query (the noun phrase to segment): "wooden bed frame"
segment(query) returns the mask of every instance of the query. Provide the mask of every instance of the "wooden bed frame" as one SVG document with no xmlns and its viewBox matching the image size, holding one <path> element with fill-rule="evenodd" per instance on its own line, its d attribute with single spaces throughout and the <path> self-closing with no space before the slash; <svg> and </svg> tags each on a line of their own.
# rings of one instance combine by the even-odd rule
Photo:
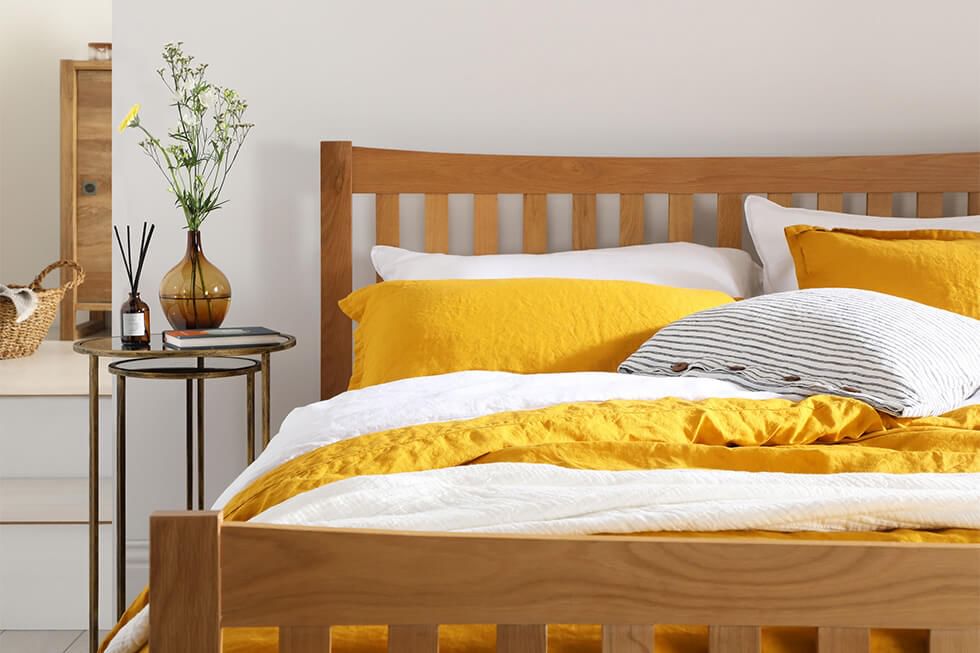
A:
<svg viewBox="0 0 980 653">
<path fill-rule="evenodd" d="M 867 653 L 870 628 L 929 629 L 931 653 L 980 653 L 980 545 L 618 537 L 531 537 L 382 532 L 224 523 L 219 513 L 159 513 L 151 517 L 151 649 L 154 653 L 219 652 L 222 627 L 277 626 L 282 653 L 322 653 L 330 649 L 330 625 L 389 625 L 390 652 L 433 653 L 438 649 L 438 624 L 497 623 L 497 649 L 502 652 L 545 653 L 548 623 L 603 624 L 603 652 L 652 652 L 652 624 L 709 624 L 711 653 L 758 653 L 761 625 L 818 627 L 819 653 Z M 968 193 L 968 212 L 980 215 L 980 153 L 840 157 L 672 158 L 549 157 L 427 153 L 352 147 L 350 142 L 321 143 L 321 397 L 345 391 L 351 368 L 351 324 L 335 304 L 352 290 L 352 194 L 376 194 L 376 242 L 399 244 L 399 193 L 425 193 L 425 248 L 440 253 L 448 250 L 448 193 L 474 194 L 474 254 L 497 252 L 497 193 L 523 193 L 523 247 L 526 252 L 547 251 L 547 193 L 573 193 L 573 247 L 596 246 L 596 193 L 620 193 L 620 243 L 643 243 L 643 193 L 667 193 L 670 240 L 693 238 L 693 194 L 717 194 L 717 239 L 719 246 L 741 246 L 743 194 L 764 193 L 780 204 L 791 205 L 793 193 L 817 193 L 819 208 L 841 211 L 844 193 L 866 193 L 868 214 L 891 215 L 894 192 L 916 192 L 919 217 L 942 216 L 944 192 Z"/>
</svg>

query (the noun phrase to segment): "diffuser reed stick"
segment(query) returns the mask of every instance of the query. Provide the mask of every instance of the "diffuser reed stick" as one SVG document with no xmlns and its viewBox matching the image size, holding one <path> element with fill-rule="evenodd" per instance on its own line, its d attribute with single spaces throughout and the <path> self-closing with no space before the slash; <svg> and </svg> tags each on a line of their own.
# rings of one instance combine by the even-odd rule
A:
<svg viewBox="0 0 980 653">
<path fill-rule="evenodd" d="M 124 246 L 118 227 L 113 226 L 130 289 L 129 296 L 120 308 L 121 338 L 125 347 L 148 347 L 150 340 L 150 308 L 139 298 L 139 285 L 145 260 L 155 227 L 152 223 L 147 231 L 147 222 L 143 222 L 137 253 L 138 257 L 134 262 L 130 226 L 126 225 L 126 242 Z"/>
</svg>

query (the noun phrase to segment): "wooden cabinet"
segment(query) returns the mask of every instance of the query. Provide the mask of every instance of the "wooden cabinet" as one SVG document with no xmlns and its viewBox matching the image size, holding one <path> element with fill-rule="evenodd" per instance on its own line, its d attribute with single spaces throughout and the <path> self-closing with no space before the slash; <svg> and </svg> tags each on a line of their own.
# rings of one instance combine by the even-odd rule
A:
<svg viewBox="0 0 980 653">
<path fill-rule="evenodd" d="M 68 340 L 107 330 L 112 312 L 111 272 L 112 252 L 111 207 L 111 161 L 112 139 L 111 94 L 111 62 L 62 60 L 61 68 L 61 258 L 76 260 L 85 269 L 86 279 L 82 285 L 66 294 L 62 307 L 60 334 L 61 339 Z M 88 318 L 80 321 L 78 314 L 88 312 Z"/>
</svg>

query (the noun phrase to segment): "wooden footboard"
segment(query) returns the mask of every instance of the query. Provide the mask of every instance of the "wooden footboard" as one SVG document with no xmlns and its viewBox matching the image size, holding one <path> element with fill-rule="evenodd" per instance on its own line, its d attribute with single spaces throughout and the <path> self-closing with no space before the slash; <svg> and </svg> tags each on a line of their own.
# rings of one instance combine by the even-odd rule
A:
<svg viewBox="0 0 980 653">
<path fill-rule="evenodd" d="M 222 627 L 278 626 L 281 653 L 329 652 L 331 625 L 389 625 L 389 652 L 436 652 L 439 624 L 497 624 L 497 651 L 545 653 L 548 624 L 603 624 L 603 652 L 652 652 L 652 624 L 710 624 L 710 653 L 746 653 L 760 651 L 760 626 L 806 626 L 819 628 L 819 653 L 867 653 L 870 628 L 930 629 L 931 653 L 977 653 L 980 649 L 980 545 L 963 545 L 613 537 L 551 537 L 404 533 L 223 523 L 220 513 L 159 513 L 151 517 L 151 649 L 153 653 L 220 652 Z"/>
</svg>

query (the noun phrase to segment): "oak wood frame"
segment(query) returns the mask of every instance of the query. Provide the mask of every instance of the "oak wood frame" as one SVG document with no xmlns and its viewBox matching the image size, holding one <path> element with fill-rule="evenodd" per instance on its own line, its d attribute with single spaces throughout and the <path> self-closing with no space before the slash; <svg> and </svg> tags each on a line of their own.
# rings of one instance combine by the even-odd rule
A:
<svg viewBox="0 0 980 653">
<path fill-rule="evenodd" d="M 818 208 L 840 212 L 843 207 L 843 193 L 866 193 L 868 215 L 891 216 L 894 192 L 917 192 L 917 215 L 924 218 L 942 216 L 944 192 L 968 192 L 968 213 L 980 215 L 980 152 L 903 155 L 821 157 L 732 157 L 678 158 L 538 156 L 435 153 L 355 147 L 348 141 L 321 142 L 321 399 L 333 396 L 347 389 L 352 359 L 351 324 L 336 303 L 352 291 L 352 194 L 375 194 L 375 231 L 377 244 L 399 245 L 399 196 L 403 193 L 425 193 L 425 250 L 444 253 L 448 247 L 448 194 L 459 193 L 474 195 L 474 254 L 496 253 L 498 246 L 498 193 L 523 193 L 523 251 L 545 253 L 548 249 L 547 193 L 572 193 L 572 236 L 574 249 L 595 247 L 597 226 L 595 196 L 599 192 L 620 194 L 620 244 L 644 243 L 644 193 L 668 194 L 668 239 L 692 241 L 694 234 L 693 194 L 717 194 L 717 244 L 726 247 L 742 247 L 743 198 L 746 193 L 765 193 L 776 203 L 791 206 L 794 193 L 817 193 Z"/>
<path fill-rule="evenodd" d="M 621 537 L 556 537 L 411 533 L 227 523 L 213 513 L 158 513 L 151 517 L 150 649 L 156 653 L 219 653 L 222 627 L 278 626 L 282 653 L 328 652 L 331 625 L 390 625 L 389 651 L 435 653 L 438 624 L 498 623 L 498 651 L 544 652 L 548 623 L 604 624 L 603 651 L 651 651 L 653 624 L 709 624 L 711 653 L 759 653 L 761 625 L 818 627 L 820 653 L 868 652 L 868 628 L 929 628 L 933 653 L 976 651 L 980 640 L 980 546 L 972 545 Z"/>
</svg>

